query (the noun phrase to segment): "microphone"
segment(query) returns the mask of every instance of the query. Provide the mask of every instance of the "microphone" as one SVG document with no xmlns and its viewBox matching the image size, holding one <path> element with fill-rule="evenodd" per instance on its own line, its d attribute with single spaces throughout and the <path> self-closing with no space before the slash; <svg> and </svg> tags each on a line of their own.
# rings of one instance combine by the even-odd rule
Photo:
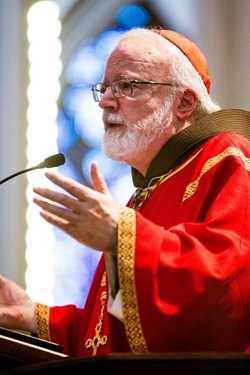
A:
<svg viewBox="0 0 250 375">
<path fill-rule="evenodd" d="M 46 168 L 50 168 L 59 166 L 64 164 L 65 162 L 65 157 L 63 153 L 59 153 L 50 156 L 45 159 L 44 160 L 44 161 L 33 167 L 28 168 L 15 173 L 7 177 L 0 181 L 0 185 L 1 184 L 14 177 L 21 174 L 28 172 L 32 170 Z"/>
</svg>

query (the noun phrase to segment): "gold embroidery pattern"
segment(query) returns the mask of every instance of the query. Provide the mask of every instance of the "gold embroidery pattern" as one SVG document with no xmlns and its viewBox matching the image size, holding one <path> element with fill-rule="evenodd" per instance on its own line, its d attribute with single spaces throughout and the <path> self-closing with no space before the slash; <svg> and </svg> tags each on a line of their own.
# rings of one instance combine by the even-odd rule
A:
<svg viewBox="0 0 250 375">
<path fill-rule="evenodd" d="M 49 341 L 51 341 L 50 337 L 49 328 L 49 306 L 39 303 L 35 303 L 35 310 L 37 326 L 37 334 L 39 338 Z"/>
<path fill-rule="evenodd" d="M 228 147 L 228 148 L 218 155 L 208 160 L 204 165 L 197 179 L 188 185 L 183 196 L 183 202 L 192 196 L 196 191 L 201 178 L 207 172 L 213 167 L 226 157 L 231 156 L 236 156 L 240 157 L 244 164 L 247 171 L 250 171 L 250 159 L 245 156 L 242 151 L 237 148 L 233 147 Z"/>
<path fill-rule="evenodd" d="M 134 209 L 138 211 L 142 208 L 144 204 L 155 190 L 163 183 L 167 180 L 172 177 L 187 166 L 189 163 L 193 161 L 202 150 L 202 147 L 198 152 L 188 159 L 179 167 L 173 171 L 171 171 L 168 173 L 160 177 L 159 178 L 154 185 L 148 187 L 144 189 L 137 189 L 134 194 L 130 204 L 129 207 Z"/>
<path fill-rule="evenodd" d="M 127 207 L 120 207 L 120 216 L 118 228 L 118 265 L 119 279 L 121 286 L 122 303 L 124 315 L 124 323 L 128 340 L 132 353 L 147 353 L 148 351 L 147 345 L 143 334 L 137 305 L 137 301 L 135 292 L 134 269 L 135 236 L 135 211 Z"/>
</svg>

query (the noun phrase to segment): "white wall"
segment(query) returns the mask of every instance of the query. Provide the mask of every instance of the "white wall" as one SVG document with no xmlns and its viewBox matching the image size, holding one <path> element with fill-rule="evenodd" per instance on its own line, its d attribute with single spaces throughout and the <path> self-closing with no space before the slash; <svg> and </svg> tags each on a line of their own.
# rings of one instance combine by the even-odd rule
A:
<svg viewBox="0 0 250 375">
<path fill-rule="evenodd" d="M 25 10 L 25 2 L 17 0 L 1 0 L 0 3 L 0 161 L 0 180 L 13 173 L 26 167 L 26 114 L 27 102 L 26 95 L 27 69 L 26 38 L 25 31 L 26 27 Z M 24 175 L 0 185 L 0 273 L 14 279 L 23 285 L 23 281 L 25 262 L 24 252 L 25 246 L 25 240 L 24 236 L 26 229 L 25 217 L 26 203 L 25 193 L 26 179 Z"/>
</svg>

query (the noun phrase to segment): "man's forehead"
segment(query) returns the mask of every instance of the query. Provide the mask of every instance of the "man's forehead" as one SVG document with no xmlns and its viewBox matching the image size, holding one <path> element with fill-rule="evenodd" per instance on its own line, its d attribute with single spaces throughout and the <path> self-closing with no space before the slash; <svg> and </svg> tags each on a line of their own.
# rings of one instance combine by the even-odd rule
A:
<svg viewBox="0 0 250 375">
<path fill-rule="evenodd" d="M 137 69 L 143 66 L 144 69 L 152 69 L 153 66 L 155 70 L 157 64 L 167 60 L 160 56 L 159 58 L 158 52 L 155 51 L 155 47 L 151 48 L 141 46 L 133 44 L 123 43 L 117 47 L 111 54 L 107 61 L 106 66 L 106 71 L 113 69 Z"/>
<path fill-rule="evenodd" d="M 155 65 L 156 62 L 151 60 L 148 60 L 141 56 L 136 56 L 132 57 L 126 56 L 122 56 L 118 57 L 118 55 L 116 58 L 112 58 L 107 61 L 106 67 L 108 68 L 119 67 L 133 66 L 141 65 L 141 64 L 150 66 Z"/>
<path fill-rule="evenodd" d="M 144 75 L 152 72 L 152 68 L 154 67 L 155 69 L 155 63 L 152 61 L 148 61 L 143 58 L 140 56 L 136 57 L 123 57 L 111 59 L 107 61 L 107 63 L 105 71 L 105 76 L 111 76 L 111 79 L 115 79 L 114 76 L 121 76 L 130 78 L 134 76 L 137 77 L 138 73 L 141 77 L 143 71 Z"/>
<path fill-rule="evenodd" d="M 143 57 L 143 60 L 147 60 L 153 56 L 159 58 L 162 56 L 166 47 L 166 40 L 157 34 L 149 32 L 149 36 L 147 32 L 147 39 L 144 34 L 132 36 L 122 39 L 115 48 L 111 54 L 110 57 L 117 54 L 126 58 L 134 58 L 137 60 Z"/>
<path fill-rule="evenodd" d="M 110 81 L 118 78 L 116 77 L 133 77 L 138 78 L 143 77 L 148 79 L 156 75 L 158 70 L 162 69 L 166 72 L 168 61 L 167 54 L 163 51 L 167 41 L 159 35 L 151 32 L 147 33 L 148 38 L 145 38 L 145 34 L 131 36 L 121 40 L 110 55 L 106 63 L 105 76 L 105 80 Z M 159 43 L 155 43 L 155 40 L 159 40 Z M 162 48 L 158 48 L 160 43 Z"/>
</svg>

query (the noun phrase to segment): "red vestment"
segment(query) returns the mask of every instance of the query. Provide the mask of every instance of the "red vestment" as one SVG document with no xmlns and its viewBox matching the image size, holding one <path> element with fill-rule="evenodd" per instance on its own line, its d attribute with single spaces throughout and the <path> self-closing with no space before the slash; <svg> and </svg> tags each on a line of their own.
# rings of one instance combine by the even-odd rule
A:
<svg viewBox="0 0 250 375">
<path fill-rule="evenodd" d="M 213 135 L 196 147 L 180 162 L 136 198 L 131 199 L 127 207 L 122 209 L 118 232 L 118 248 L 117 263 L 119 287 L 121 291 L 123 314 L 123 323 L 111 315 L 104 305 L 101 323 L 100 337 L 107 337 L 96 349 L 97 354 L 120 352 L 145 353 L 150 352 L 245 352 L 250 344 L 250 156 L 250 141 L 241 135 L 229 131 L 222 134 Z M 104 256 L 101 257 L 84 309 L 77 308 L 73 305 L 47 308 L 47 334 L 39 335 L 63 346 L 66 353 L 72 356 L 87 356 L 93 354 L 94 339 L 102 308 L 101 294 L 107 291 Z M 130 207 L 136 203 L 135 211 Z M 249 127 L 250 117 L 247 113 Z M 142 206 L 138 203 L 142 199 Z"/>
</svg>

